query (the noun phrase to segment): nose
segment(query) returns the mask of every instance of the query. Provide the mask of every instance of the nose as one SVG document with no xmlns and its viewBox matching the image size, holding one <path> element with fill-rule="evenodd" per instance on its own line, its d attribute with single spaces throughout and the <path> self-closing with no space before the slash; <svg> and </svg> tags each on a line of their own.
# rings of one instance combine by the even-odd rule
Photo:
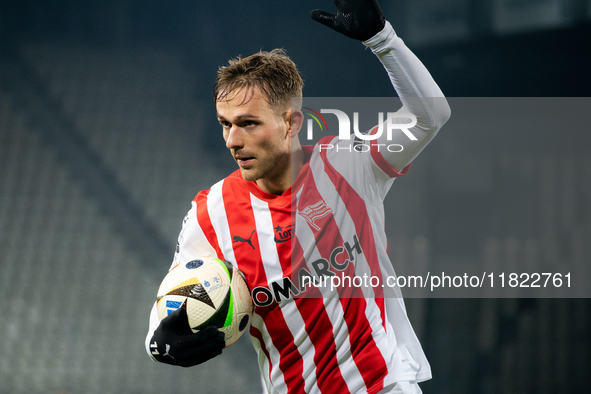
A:
<svg viewBox="0 0 591 394">
<path fill-rule="evenodd" d="M 234 125 L 232 125 L 232 126 L 227 133 L 225 140 L 226 140 L 226 147 L 229 149 L 233 149 L 240 148 L 243 146 L 243 142 L 241 136 L 241 130 L 238 126 Z"/>
</svg>

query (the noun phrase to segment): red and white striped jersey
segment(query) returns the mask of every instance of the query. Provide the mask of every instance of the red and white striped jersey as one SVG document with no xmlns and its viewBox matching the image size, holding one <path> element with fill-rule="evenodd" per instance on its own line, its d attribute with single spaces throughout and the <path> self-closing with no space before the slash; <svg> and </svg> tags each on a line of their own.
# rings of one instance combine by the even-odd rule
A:
<svg viewBox="0 0 591 394">
<path fill-rule="evenodd" d="M 376 393 L 394 382 L 411 380 L 422 381 L 431 378 L 430 367 L 407 317 L 403 301 L 397 288 L 382 287 L 386 277 L 396 275 L 387 254 L 383 201 L 395 178 L 408 170 L 408 164 L 430 140 L 446 119 L 446 107 L 440 115 L 423 100 L 418 106 L 404 105 L 418 117 L 413 133 L 420 136 L 418 143 L 396 157 L 378 151 L 377 144 L 366 150 L 354 150 L 355 141 L 326 137 L 314 146 L 304 146 L 306 161 L 293 185 L 281 195 L 266 194 L 254 182 L 244 180 L 238 170 L 209 189 L 198 193 L 183 224 L 173 265 L 202 256 L 213 256 L 232 262 L 244 274 L 252 293 L 255 308 L 250 329 L 251 340 L 257 353 L 260 370 L 269 393 Z M 443 96 L 424 68 L 411 54 L 387 23 L 387 28 L 368 44 L 384 64 L 397 91 L 411 92 L 415 97 L 427 92 L 433 97 Z M 326 277 L 350 278 L 350 282 L 331 288 L 331 284 L 310 280 Z M 375 278 L 369 285 L 356 286 L 351 280 L 356 277 Z M 159 325 L 154 309 L 151 316 L 150 333 Z M 323 144 L 333 149 L 321 149 Z"/>
<path fill-rule="evenodd" d="M 230 261 L 243 272 L 252 292 L 255 305 L 250 331 L 268 393 L 375 393 L 388 384 L 403 380 L 423 380 L 430 377 L 429 366 L 407 318 L 401 298 L 384 297 L 381 277 L 394 274 L 386 252 L 382 200 L 393 180 L 399 173 L 389 167 L 380 168 L 369 153 L 320 150 L 318 145 L 304 147 L 307 161 L 294 185 L 280 196 L 268 194 L 259 189 L 255 182 L 245 181 L 238 170 L 208 190 L 197 194 L 179 237 L 179 246 L 173 265 L 205 255 L 209 255 Z M 377 288 L 369 287 L 341 286 L 341 292 L 330 292 L 330 285 L 322 286 L 306 283 L 302 278 L 329 275 L 361 276 L 365 274 L 381 278 Z M 343 148 L 350 141 L 329 141 L 325 139 L 319 143 L 332 143 Z"/>
</svg>

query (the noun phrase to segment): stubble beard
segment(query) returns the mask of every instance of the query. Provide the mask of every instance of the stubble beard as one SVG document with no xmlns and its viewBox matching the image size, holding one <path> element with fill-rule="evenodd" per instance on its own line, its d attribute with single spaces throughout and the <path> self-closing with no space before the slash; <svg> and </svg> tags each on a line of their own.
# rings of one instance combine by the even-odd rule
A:
<svg viewBox="0 0 591 394">
<path fill-rule="evenodd" d="M 285 152 L 272 158 L 263 159 L 255 158 L 255 165 L 247 169 L 240 167 L 242 178 L 248 181 L 257 181 L 263 179 L 267 180 L 273 183 L 277 182 L 282 177 L 284 173 L 289 172 L 290 165 L 289 167 L 290 153 Z"/>
</svg>

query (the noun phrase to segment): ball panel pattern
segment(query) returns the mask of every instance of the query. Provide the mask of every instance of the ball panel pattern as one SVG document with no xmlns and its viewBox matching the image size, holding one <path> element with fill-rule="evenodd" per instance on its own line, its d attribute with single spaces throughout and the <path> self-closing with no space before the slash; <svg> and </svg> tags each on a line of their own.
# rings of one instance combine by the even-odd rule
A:
<svg viewBox="0 0 591 394">
<path fill-rule="evenodd" d="M 203 324 L 211 319 L 216 315 L 217 309 L 204 304 L 200 301 L 190 298 L 186 298 L 186 308 L 189 325 L 194 333 L 195 332 L 199 331 L 198 327 L 204 328 Z"/>
<path fill-rule="evenodd" d="M 197 282 L 192 284 L 178 287 L 176 287 L 167 293 L 169 295 L 179 295 L 183 296 L 200 301 L 212 307 L 212 308 L 216 308 L 208 293 L 204 288 L 202 284 L 196 280 L 190 282 Z"/>
<path fill-rule="evenodd" d="M 230 291 L 228 291 L 225 299 L 221 306 L 206 320 L 201 322 L 195 326 L 191 325 L 191 328 L 196 332 L 210 325 L 214 325 L 220 328 L 228 326 L 232 323 L 232 303 L 233 305 L 232 295 Z"/>
</svg>

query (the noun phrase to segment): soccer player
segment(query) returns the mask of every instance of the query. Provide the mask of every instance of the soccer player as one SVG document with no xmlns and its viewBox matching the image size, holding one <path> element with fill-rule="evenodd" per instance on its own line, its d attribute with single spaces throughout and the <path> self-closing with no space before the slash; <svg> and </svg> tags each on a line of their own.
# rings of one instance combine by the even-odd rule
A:
<svg viewBox="0 0 591 394">
<path fill-rule="evenodd" d="M 394 132 L 388 141 L 385 131 L 376 141 L 363 140 L 364 149 L 357 148 L 359 141 L 328 136 L 314 146 L 301 146 L 298 136 L 304 116 L 292 99 L 302 97 L 302 81 L 294 63 L 280 50 L 259 53 L 232 61 L 218 71 L 214 92 L 217 114 L 227 146 L 240 169 L 207 190 L 198 193 L 183 224 L 172 266 L 203 256 L 214 256 L 231 262 L 244 274 L 252 293 L 255 307 L 249 330 L 266 390 L 271 393 L 421 393 L 417 383 L 431 378 L 430 367 L 407 317 L 402 298 L 387 296 L 381 285 L 385 276 L 395 274 L 387 255 L 383 200 L 394 179 L 405 173 L 414 159 L 448 119 L 450 112 L 444 96 L 426 69 L 396 34 L 375 0 L 335 0 L 337 14 L 314 10 L 312 18 L 347 36 L 361 41 L 375 53 L 385 68 L 403 104 L 400 114 L 417 122 L 407 130 L 412 136 Z M 147 352 L 157 361 L 186 367 L 202 363 L 220 354 L 224 345 L 223 335 L 213 326 L 196 333 L 187 333 L 186 312 L 181 307 L 160 322 L 153 307 L 146 343 Z M 343 285 L 334 290 L 319 285 L 319 279 L 350 276 L 368 274 L 379 278 L 379 286 L 365 288 Z M 395 152 L 378 147 L 395 143 L 404 148 Z"/>
</svg>

